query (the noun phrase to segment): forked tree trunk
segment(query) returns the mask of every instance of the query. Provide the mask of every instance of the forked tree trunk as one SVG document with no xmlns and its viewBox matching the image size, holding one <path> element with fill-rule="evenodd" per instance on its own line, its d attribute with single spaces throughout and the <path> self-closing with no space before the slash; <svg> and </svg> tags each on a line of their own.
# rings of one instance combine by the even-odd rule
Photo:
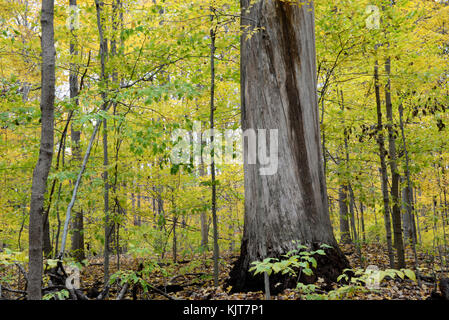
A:
<svg viewBox="0 0 449 320">
<path fill-rule="evenodd" d="M 259 170 L 263 167 L 259 164 L 248 164 L 248 144 L 244 145 L 245 203 L 244 231 L 240 257 L 235 263 L 228 282 L 233 291 L 259 290 L 264 288 L 264 276 L 254 277 L 249 270 L 252 262 L 269 257 L 279 257 L 296 247 L 295 240 L 316 249 L 321 244 L 328 244 L 334 248 L 327 250 L 325 256 L 318 257 L 318 266 L 313 275 L 332 281 L 350 264 L 338 247 L 333 234 L 329 214 L 321 148 L 316 89 L 316 71 L 313 3 L 302 4 L 272 0 L 262 0 L 256 3 L 247 11 L 250 0 L 241 0 L 243 27 L 246 32 L 256 31 L 252 36 L 242 35 L 241 58 L 242 129 L 278 129 L 278 171 L 272 175 L 261 175 Z M 277 286 L 276 290 L 296 284 L 297 279 L 278 277 L 283 286 Z M 273 289 L 278 279 L 271 275 L 270 282 Z M 259 146 L 267 142 L 260 141 Z"/>
<path fill-rule="evenodd" d="M 43 262 L 43 208 L 48 176 L 51 166 L 53 154 L 54 140 L 54 111 L 55 89 L 55 57 L 54 34 L 54 0 L 42 0 L 42 6 L 41 17 L 42 35 L 41 39 L 42 57 L 41 82 L 41 100 L 40 104 L 41 112 L 41 137 L 39 157 L 33 173 L 32 190 L 30 208 L 29 237 L 29 263 L 28 286 L 28 300 L 40 300 L 42 296 L 41 286 L 42 282 Z"/>
</svg>

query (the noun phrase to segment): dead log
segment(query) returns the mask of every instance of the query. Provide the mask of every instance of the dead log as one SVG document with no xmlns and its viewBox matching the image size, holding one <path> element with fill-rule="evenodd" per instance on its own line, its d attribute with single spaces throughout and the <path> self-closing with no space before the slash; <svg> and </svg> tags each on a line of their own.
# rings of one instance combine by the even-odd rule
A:
<svg viewBox="0 0 449 320">
<path fill-rule="evenodd" d="M 125 283 L 119 294 L 116 299 L 117 300 L 122 300 L 124 297 L 129 287 L 129 283 Z"/>
<path fill-rule="evenodd" d="M 110 286 L 109 282 L 104 288 L 104 289 L 97 298 L 97 300 L 103 300 L 108 296 L 110 287 Z"/>
<path fill-rule="evenodd" d="M 180 300 L 176 298 L 169 295 L 156 287 L 154 287 L 148 284 L 149 285 L 147 285 L 149 289 L 169 299 L 170 300 Z"/>
</svg>

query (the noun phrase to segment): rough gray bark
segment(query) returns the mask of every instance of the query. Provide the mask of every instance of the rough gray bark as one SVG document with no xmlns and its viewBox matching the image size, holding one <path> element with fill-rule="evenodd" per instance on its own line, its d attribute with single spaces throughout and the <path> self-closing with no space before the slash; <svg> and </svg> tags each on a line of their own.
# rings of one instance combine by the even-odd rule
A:
<svg viewBox="0 0 449 320">
<path fill-rule="evenodd" d="M 29 236 L 29 262 L 28 285 L 28 300 L 41 300 L 42 294 L 43 250 L 43 212 L 44 198 L 46 191 L 48 175 L 51 167 L 54 143 L 54 111 L 55 89 L 55 55 L 56 55 L 54 43 L 54 0 L 42 0 L 41 19 L 42 35 L 41 40 L 42 56 L 41 79 L 41 99 L 40 103 L 41 115 L 41 138 L 39 156 L 33 175 L 30 209 Z"/>
<path fill-rule="evenodd" d="M 316 63 L 313 3 L 289 3 L 277 0 L 263 0 L 256 3 L 247 11 L 251 0 L 242 0 L 242 29 L 257 32 L 248 39 L 245 33 L 241 38 L 241 95 L 242 129 L 278 129 L 278 172 L 272 175 L 260 175 L 261 164 L 248 164 L 248 144 L 244 145 L 245 205 L 244 232 L 241 247 L 241 253 L 231 272 L 228 283 L 234 291 L 257 290 L 264 288 L 264 277 L 255 277 L 248 271 L 251 262 L 269 257 L 279 257 L 295 247 L 294 240 L 314 248 L 326 243 L 334 248 L 326 251 L 326 255 L 318 259 L 318 267 L 313 275 L 332 281 L 350 264 L 339 249 L 333 234 L 328 209 L 326 185 L 323 168 L 316 88 Z M 275 289 L 296 284 L 297 279 L 282 278 L 282 284 Z M 270 283 L 273 287 L 278 281 L 270 278 Z"/>
</svg>

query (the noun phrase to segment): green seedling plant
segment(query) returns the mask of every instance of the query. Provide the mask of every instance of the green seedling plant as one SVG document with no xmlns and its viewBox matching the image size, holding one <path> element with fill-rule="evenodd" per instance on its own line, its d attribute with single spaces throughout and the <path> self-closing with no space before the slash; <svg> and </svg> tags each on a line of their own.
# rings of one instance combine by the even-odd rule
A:
<svg viewBox="0 0 449 320">
<path fill-rule="evenodd" d="M 314 275 L 312 268 L 317 268 L 317 262 L 314 256 L 317 255 L 325 255 L 324 249 L 331 247 L 324 244 L 319 247 L 322 248 L 314 251 L 307 251 L 308 247 L 300 244 L 298 244 L 296 248 L 281 256 L 285 259 L 280 260 L 276 258 L 267 258 L 262 261 L 251 262 L 253 266 L 248 270 L 255 275 L 266 272 L 269 276 L 273 273 L 275 274 L 280 273 L 283 275 L 287 274 L 291 276 L 296 276 L 300 277 L 301 273 L 303 273 L 308 276 Z"/>
<path fill-rule="evenodd" d="M 407 269 L 399 269 L 401 270 L 393 269 L 379 270 L 367 268 L 368 269 L 345 269 L 341 275 L 337 279 L 338 282 L 343 282 L 348 283 L 341 287 L 328 293 L 329 298 L 335 300 L 343 299 L 349 297 L 358 292 L 380 292 L 380 283 L 388 277 L 391 279 L 399 278 L 403 280 L 407 277 L 409 279 L 415 282 L 417 281 L 414 271 Z M 347 273 L 352 273 L 352 276 L 351 276 Z"/>
<path fill-rule="evenodd" d="M 304 245 L 298 244 L 296 249 L 291 250 L 282 256 L 284 259 L 280 260 L 276 258 L 267 258 L 262 261 L 256 261 L 252 263 L 253 266 L 248 270 L 255 275 L 265 273 L 269 276 L 272 274 L 277 274 L 288 275 L 293 277 L 297 277 L 297 283 L 296 290 L 307 299 L 317 299 L 322 296 L 315 294 L 317 287 L 315 284 L 304 284 L 298 280 L 303 273 L 307 276 L 313 276 L 313 271 L 317 266 L 317 261 L 315 257 L 317 255 L 325 255 L 325 249 L 333 248 L 323 243 L 318 250 L 308 251 L 308 247 Z"/>
<path fill-rule="evenodd" d="M 319 255 L 325 255 L 324 249 L 331 248 L 330 246 L 323 244 L 319 250 L 311 251 L 307 251 L 307 247 L 299 244 L 295 249 L 282 256 L 284 259 L 280 260 L 276 258 L 267 258 L 262 261 L 256 261 L 252 263 L 253 266 L 249 269 L 254 275 L 266 273 L 268 276 L 279 273 L 284 275 L 297 276 L 298 278 L 296 289 L 299 292 L 302 299 L 311 300 L 341 300 L 350 297 L 359 292 L 379 291 L 378 286 L 387 278 L 393 279 L 398 278 L 403 279 L 407 278 L 416 282 L 416 275 L 411 269 L 402 269 L 398 270 L 394 269 L 378 270 L 370 268 L 364 269 L 345 269 L 341 275 L 337 279 L 338 282 L 344 283 L 341 287 L 327 292 L 321 291 L 316 284 L 305 284 L 298 281 L 302 273 L 308 276 L 313 275 L 313 271 L 317 266 L 317 262 L 314 256 Z"/>
<path fill-rule="evenodd" d="M 52 292 L 44 295 L 42 298 L 44 300 L 53 300 L 51 299 L 60 300 L 66 300 L 70 295 L 68 290 L 64 289 L 60 291 L 58 291 Z"/>
<path fill-rule="evenodd" d="M 146 263 L 144 267 L 141 271 L 127 270 L 120 270 L 110 276 L 109 283 L 112 285 L 117 282 L 122 286 L 126 284 L 126 283 L 131 286 L 138 284 L 143 288 L 143 293 L 148 293 L 151 286 L 149 282 L 145 280 L 153 272 L 159 271 L 164 277 L 168 277 L 168 273 L 166 269 L 161 267 L 158 263 Z"/>
</svg>

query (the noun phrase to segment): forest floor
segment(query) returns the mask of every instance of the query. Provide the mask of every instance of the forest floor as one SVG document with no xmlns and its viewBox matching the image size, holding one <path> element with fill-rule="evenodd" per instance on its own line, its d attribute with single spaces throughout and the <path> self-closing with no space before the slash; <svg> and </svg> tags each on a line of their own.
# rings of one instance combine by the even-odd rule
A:
<svg viewBox="0 0 449 320">
<path fill-rule="evenodd" d="M 144 291 L 142 286 L 130 285 L 120 299 L 138 300 L 142 299 L 161 300 L 173 299 L 192 300 L 262 300 L 266 298 L 263 291 L 231 294 L 223 287 L 233 263 L 237 257 L 229 254 L 224 256 L 220 264 L 219 286 L 215 289 L 213 279 L 213 266 L 211 253 L 188 258 L 177 263 L 164 263 L 154 264 L 151 272 L 142 276 L 149 290 Z M 356 290 L 347 290 L 340 299 L 357 300 L 423 300 L 428 299 L 436 288 L 435 278 L 439 279 L 448 276 L 441 272 L 433 271 L 439 268 L 434 263 L 431 255 L 424 252 L 418 252 L 418 257 L 420 273 L 425 279 L 420 286 L 414 281 L 397 277 L 394 279 L 388 278 L 382 282 L 378 290 L 367 290 L 362 286 L 358 286 Z M 370 265 L 377 266 L 381 271 L 389 268 L 388 256 L 384 247 L 378 244 L 369 244 L 362 247 L 362 260 L 353 244 L 340 246 L 348 258 L 353 269 L 365 268 Z M 91 299 L 96 299 L 103 289 L 103 258 L 89 258 L 89 263 L 82 271 L 80 279 L 81 289 L 86 296 Z M 138 273 L 139 269 L 146 261 L 135 259 L 128 255 L 120 255 L 120 270 L 130 278 Z M 296 300 L 305 298 L 296 289 L 288 289 L 277 295 L 272 296 L 272 300 Z M 10 299 L 20 299 L 19 292 L 25 288 L 23 277 L 17 281 L 11 281 L 10 288 L 18 292 L 6 292 Z M 123 286 L 116 284 L 110 287 L 107 300 L 115 300 L 121 293 Z M 406 250 L 406 261 L 408 269 L 414 269 L 414 257 L 411 249 Z M 117 272 L 117 258 L 111 256 L 110 267 L 110 274 Z M 320 280 L 317 284 L 317 292 L 324 293 L 324 283 L 320 288 Z M 345 286 L 336 282 L 333 286 L 334 290 Z M 0 280 L 4 275 L 0 274 Z"/>
<path fill-rule="evenodd" d="M 188 261 L 183 261 L 165 266 L 165 268 L 153 272 L 147 281 L 170 296 L 176 299 L 197 300 L 261 300 L 265 299 L 263 291 L 255 292 L 229 294 L 224 285 L 236 256 L 227 255 L 222 259 L 220 267 L 219 287 L 215 288 L 213 284 L 213 265 L 211 257 L 202 255 Z M 424 300 L 430 297 L 431 293 L 435 288 L 435 274 L 432 270 L 436 268 L 432 263 L 432 256 L 419 251 L 418 258 L 421 275 L 425 277 L 426 281 L 421 281 L 421 287 L 414 281 L 397 277 L 393 279 L 385 280 L 381 283 L 379 290 L 350 290 L 345 294 L 344 299 L 359 300 Z M 369 265 L 377 266 L 381 271 L 389 268 L 389 261 L 385 248 L 378 244 L 372 244 L 362 246 L 362 259 L 360 258 L 356 249 L 353 245 L 340 246 L 348 258 L 353 269 L 362 268 L 361 260 L 364 269 Z M 81 288 L 95 287 L 101 287 L 99 280 L 103 277 L 102 259 L 97 259 L 83 271 Z M 294 300 L 301 299 L 299 292 L 293 289 L 288 289 L 271 298 L 275 300 Z M 139 260 L 122 258 L 121 270 L 138 270 Z M 150 299 L 167 299 L 167 297 L 153 291 L 143 295 L 141 291 L 139 298 Z M 409 248 L 406 253 L 407 268 L 414 269 L 414 257 L 412 252 Z M 118 294 L 118 289 L 111 288 L 109 299 L 114 299 Z M 133 299 L 131 289 L 125 296 L 125 299 Z M 111 273 L 117 269 L 113 259 Z M 344 286 L 340 284 L 333 284 L 334 289 Z M 318 283 L 318 291 L 325 290 L 320 288 Z M 436 278 L 446 276 L 442 274 Z M 164 274 L 163 270 L 171 275 Z"/>
</svg>

